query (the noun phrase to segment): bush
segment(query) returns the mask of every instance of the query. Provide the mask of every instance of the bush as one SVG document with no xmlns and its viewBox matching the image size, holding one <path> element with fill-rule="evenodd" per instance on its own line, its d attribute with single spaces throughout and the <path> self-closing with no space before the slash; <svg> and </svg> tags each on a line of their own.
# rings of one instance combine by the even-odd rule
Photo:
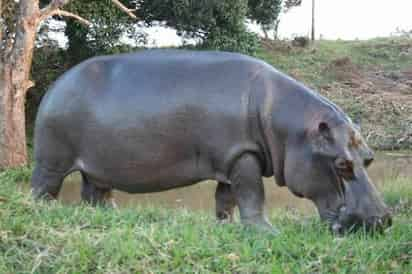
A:
<svg viewBox="0 0 412 274">
<path fill-rule="evenodd" d="M 259 41 L 257 35 L 244 31 L 233 35 L 228 33 L 224 30 L 219 29 L 209 34 L 208 39 L 200 46 L 203 48 L 220 50 L 225 51 L 231 51 L 240 52 L 251 55 L 255 54 L 259 46 Z"/>
<path fill-rule="evenodd" d="M 167 26 L 175 28 L 180 36 L 184 38 L 196 38 L 201 41 L 200 48 L 204 48 L 231 51 L 235 51 L 250 54 L 255 52 L 258 43 L 255 35 L 247 32 L 244 22 L 245 22 L 248 11 L 248 1 L 244 0 L 226 0 L 222 1 L 218 0 L 202 1 L 194 0 L 190 1 L 184 0 L 158 0 L 148 1 L 142 0 L 138 2 L 139 8 L 137 12 L 139 17 L 145 19 L 146 24 L 151 25 L 157 24 L 160 22 Z"/>
</svg>

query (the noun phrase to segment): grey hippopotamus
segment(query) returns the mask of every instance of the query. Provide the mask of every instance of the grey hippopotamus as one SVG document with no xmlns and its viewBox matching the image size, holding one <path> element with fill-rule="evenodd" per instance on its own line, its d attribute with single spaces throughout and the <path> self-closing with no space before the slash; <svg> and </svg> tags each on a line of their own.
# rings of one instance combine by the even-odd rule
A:
<svg viewBox="0 0 412 274">
<path fill-rule="evenodd" d="M 264 188 L 261 178 L 273 176 L 278 185 L 288 187 L 295 195 L 313 200 L 322 219 L 328 222 L 334 231 L 342 231 L 358 225 L 384 228 L 392 223 L 389 212 L 369 178 L 366 169 L 373 161 L 373 154 L 361 136 L 356 126 L 342 110 L 330 101 L 260 60 L 240 54 L 219 52 L 172 50 L 150 50 L 137 53 L 96 57 L 85 61 L 66 72 L 53 84 L 42 100 L 35 123 L 35 166 L 32 177 L 32 191 L 35 197 L 55 198 L 58 194 L 65 176 L 74 171 L 80 171 L 83 179 L 82 199 L 95 204 L 103 202 L 113 189 L 133 193 L 155 192 L 191 185 L 206 179 L 218 181 L 216 192 L 216 216 L 222 220 L 230 218 L 235 206 L 239 208 L 241 220 L 244 224 L 252 224 L 272 229 L 264 213 Z"/>
</svg>

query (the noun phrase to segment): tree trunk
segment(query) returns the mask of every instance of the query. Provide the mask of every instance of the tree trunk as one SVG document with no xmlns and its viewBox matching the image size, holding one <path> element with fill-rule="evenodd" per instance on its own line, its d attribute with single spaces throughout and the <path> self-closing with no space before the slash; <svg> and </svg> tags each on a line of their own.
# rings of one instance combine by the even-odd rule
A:
<svg viewBox="0 0 412 274">
<path fill-rule="evenodd" d="M 27 164 L 26 132 L 25 129 L 25 96 L 27 91 L 33 84 L 29 78 L 29 74 L 31 66 L 37 27 L 39 22 L 40 14 L 37 0 L 29 1 L 20 1 L 19 5 L 17 26 L 16 27 L 16 34 L 10 48 L 4 50 L 0 62 L 0 168 L 15 167 Z"/>
</svg>

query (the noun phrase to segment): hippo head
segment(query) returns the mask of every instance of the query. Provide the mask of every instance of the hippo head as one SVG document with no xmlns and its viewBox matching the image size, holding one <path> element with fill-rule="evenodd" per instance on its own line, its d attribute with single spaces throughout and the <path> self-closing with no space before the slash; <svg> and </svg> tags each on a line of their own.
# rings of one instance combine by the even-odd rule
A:
<svg viewBox="0 0 412 274">
<path fill-rule="evenodd" d="M 381 231 L 386 227 L 391 225 L 391 218 L 388 210 L 375 187 L 368 176 L 367 169 L 373 160 L 373 153 L 368 147 L 360 134 L 358 128 L 347 118 L 345 119 L 328 119 L 324 121 L 311 122 L 312 126 L 306 129 L 304 133 L 287 145 L 284 174 L 287 187 L 296 195 L 312 200 L 315 204 L 322 220 L 327 221 L 334 232 L 341 233 L 354 230 L 360 227 L 364 227 L 368 230 Z"/>
</svg>

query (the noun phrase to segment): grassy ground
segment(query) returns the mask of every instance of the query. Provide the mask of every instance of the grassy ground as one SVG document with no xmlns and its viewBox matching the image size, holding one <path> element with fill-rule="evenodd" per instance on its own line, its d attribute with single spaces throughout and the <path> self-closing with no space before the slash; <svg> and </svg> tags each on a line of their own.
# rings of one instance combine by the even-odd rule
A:
<svg viewBox="0 0 412 274">
<path fill-rule="evenodd" d="M 125 208 L 121 210 L 94 208 L 85 205 L 69 206 L 56 202 L 49 203 L 33 202 L 28 194 L 21 191 L 19 182 L 29 179 L 30 168 L 19 170 L 10 170 L 0 173 L 0 273 L 162 273 L 166 272 L 181 273 L 204 273 L 208 272 L 221 273 L 412 273 L 412 187 L 409 179 L 395 178 L 393 184 L 386 184 L 385 197 L 395 212 L 394 225 L 383 235 L 367 235 L 361 232 L 341 238 L 336 238 L 319 222 L 317 216 L 305 217 L 289 212 L 279 212 L 271 216 L 271 220 L 282 233 L 276 237 L 244 228 L 237 223 L 224 225 L 216 224 L 213 217 L 203 213 L 195 213 L 184 210 L 171 210 L 155 208 Z"/>
<path fill-rule="evenodd" d="M 354 118 L 361 118 L 363 133 L 369 144 L 378 149 L 412 149 L 412 39 L 404 37 L 397 38 L 386 38 L 364 41 L 318 41 L 307 47 L 293 47 L 290 42 L 280 41 L 263 41 L 262 48 L 257 55 L 281 70 L 304 82 L 339 105 Z"/>
</svg>

